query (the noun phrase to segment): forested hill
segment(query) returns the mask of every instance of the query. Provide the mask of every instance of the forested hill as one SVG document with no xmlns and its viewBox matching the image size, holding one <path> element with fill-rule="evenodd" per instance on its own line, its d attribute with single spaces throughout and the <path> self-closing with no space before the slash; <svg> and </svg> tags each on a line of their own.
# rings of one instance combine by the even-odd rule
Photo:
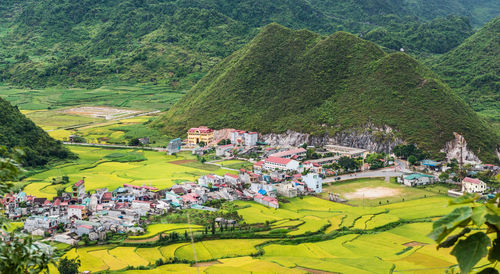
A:
<svg viewBox="0 0 500 274">
<path fill-rule="evenodd" d="M 426 150 L 438 153 L 445 143 L 453 139 L 453 132 L 463 134 L 475 153 L 486 161 L 497 161 L 495 154 L 500 138 L 494 134 L 489 126 L 481 119 L 431 71 L 404 53 L 387 54 L 376 45 L 345 32 L 338 32 L 326 38 L 307 30 L 295 31 L 276 24 L 270 24 L 248 44 L 221 62 L 193 87 L 185 97 L 156 122 L 156 126 L 164 128 L 169 133 L 182 134 L 189 127 L 203 125 L 219 128 L 231 127 L 258 131 L 262 133 L 282 133 L 289 129 L 305 133 L 333 135 L 339 131 L 366 127 L 368 123 L 380 126 L 388 125 L 397 131 L 397 136 Z"/>
<path fill-rule="evenodd" d="M 467 1 L 461 0 L 430 1 L 426 0 L 309 0 L 234 0 L 144 0 L 1 0 L 0 5 L 0 82 L 28 87 L 63 86 L 95 87 L 109 82 L 128 81 L 150 82 L 170 85 L 174 88 L 189 88 L 218 62 L 252 39 L 261 27 L 273 21 L 295 29 L 307 28 L 323 34 L 329 34 L 341 30 L 359 34 L 392 50 L 404 49 L 413 54 L 444 53 L 458 45 L 472 33 L 472 26 L 478 26 L 500 13 L 500 8 L 496 0 Z"/>
<path fill-rule="evenodd" d="M 16 106 L 14 107 L 0 97 L 0 145 L 5 146 L 10 149 L 16 147 L 22 149 L 25 155 L 22 157 L 23 165 L 31 167 L 43 166 L 52 161 L 56 161 L 68 158 L 76 157 L 66 148 L 60 142 L 53 139 L 42 129 L 37 126 L 30 120 L 20 113 Z"/>
<path fill-rule="evenodd" d="M 500 123 L 500 15 L 476 33 L 455 49 L 434 60 L 434 70 L 440 74 L 442 78 L 448 82 L 450 86 L 456 90 L 474 109 L 495 122 Z"/>
</svg>

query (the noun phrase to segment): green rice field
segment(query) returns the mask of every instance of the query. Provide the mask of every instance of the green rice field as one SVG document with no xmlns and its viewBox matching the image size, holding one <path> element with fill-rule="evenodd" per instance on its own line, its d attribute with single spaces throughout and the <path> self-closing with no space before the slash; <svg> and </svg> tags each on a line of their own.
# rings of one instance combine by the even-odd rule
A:
<svg viewBox="0 0 500 274">
<path fill-rule="evenodd" d="M 451 266 L 456 265 L 455 257 L 451 256 L 449 249 L 443 248 L 436 250 L 436 246 L 427 235 L 432 230 L 432 220 L 448 213 L 456 206 L 449 206 L 450 198 L 442 195 L 435 195 L 430 197 L 401 202 L 368 207 L 353 206 L 329 201 L 316 197 L 291 198 L 288 203 L 281 203 L 279 209 L 272 209 L 251 201 L 234 201 L 238 213 L 249 224 L 269 223 L 269 230 L 283 230 L 286 234 L 285 238 L 274 237 L 243 239 L 225 239 L 198 241 L 193 244 L 188 242 L 148 247 L 112 245 L 72 249 L 65 255 L 71 258 L 78 256 L 82 262 L 80 270 L 101 271 L 117 271 L 121 273 L 163 273 L 167 272 L 204 273 L 320 273 L 321 271 L 343 273 L 389 273 L 393 272 L 414 273 L 443 273 Z M 154 224 L 149 226 L 145 235 L 128 237 L 142 239 L 180 228 L 184 229 L 187 224 Z M 152 266 L 159 258 L 168 259 L 176 259 L 187 263 L 168 264 L 156 267 Z M 148 270 L 124 270 L 128 267 L 142 266 L 150 265 Z M 310 241 L 309 235 L 323 235 L 321 240 Z M 484 259 L 479 263 L 484 265 L 488 261 Z M 298 239 L 294 242 L 290 242 L 286 239 Z M 391 224 L 390 228 L 384 229 L 387 224 Z M 267 235 L 260 232 L 255 235 Z"/>
<path fill-rule="evenodd" d="M 187 181 L 194 181 L 200 176 L 210 173 L 222 175 L 228 172 L 235 172 L 219 168 L 213 165 L 203 164 L 197 162 L 195 157 L 188 152 L 182 152 L 175 156 L 169 156 L 162 152 L 144 150 L 114 149 L 74 146 L 67 146 L 80 158 L 74 162 L 59 165 L 47 171 L 36 174 L 23 180 L 21 184 L 26 185 L 23 190 L 28 194 L 40 197 L 53 198 L 57 193 L 57 188 L 64 187 L 68 190 L 71 185 L 85 176 L 85 191 L 92 191 L 99 188 L 107 188 L 112 191 L 125 183 L 137 185 L 144 185 L 153 186 L 161 189 L 170 187 L 175 184 Z M 125 153 L 134 151 L 141 154 L 147 159 L 137 162 L 114 162 L 104 157 L 117 152 Z M 66 185 L 51 185 L 52 178 L 57 178 L 69 175 L 70 183 Z M 194 167 L 186 166 L 185 162 L 194 162 L 199 163 Z"/>
</svg>

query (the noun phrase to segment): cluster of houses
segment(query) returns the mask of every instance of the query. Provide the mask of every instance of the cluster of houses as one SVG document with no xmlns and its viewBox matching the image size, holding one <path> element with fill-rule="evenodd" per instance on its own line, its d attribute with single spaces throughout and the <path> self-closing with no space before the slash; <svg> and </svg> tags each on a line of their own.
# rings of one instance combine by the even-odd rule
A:
<svg viewBox="0 0 500 274">
<path fill-rule="evenodd" d="M 85 192 L 85 183 L 83 179 L 73 185 L 70 193 L 64 193 L 59 197 L 55 197 L 50 200 L 46 198 L 38 198 L 22 192 L 5 195 L 1 202 L 5 209 L 5 214 L 11 219 L 26 218 L 24 222 L 24 231 L 36 235 L 51 234 L 60 228 L 68 233 L 63 236 L 59 235 L 59 241 L 71 244 L 83 235 L 89 235 L 90 240 L 104 237 L 105 233 L 109 231 L 122 233 L 131 232 L 140 232 L 142 228 L 135 226 L 141 217 L 151 213 L 162 214 L 170 208 L 169 204 L 161 201 L 156 188 L 147 186 L 138 186 L 127 184 L 110 192 L 105 188 L 96 190 L 92 195 Z"/>
<path fill-rule="evenodd" d="M 324 147 L 324 153 L 329 155 L 319 159 L 306 160 L 307 150 L 303 148 L 282 149 L 276 148 L 266 148 L 261 154 L 260 159 L 254 163 L 252 172 L 241 168 L 237 174 L 227 173 L 223 175 L 209 174 L 199 177 L 197 181 L 177 184 L 168 189 L 160 190 L 154 187 L 125 184 L 112 191 L 105 188 L 96 190 L 93 194 L 86 192 L 84 179 L 73 184 L 70 191 L 52 199 L 34 197 L 23 192 L 5 195 L 0 201 L 5 209 L 5 215 L 12 219 L 24 219 L 24 231 L 36 235 L 55 234 L 54 240 L 72 244 L 84 235 L 88 235 L 89 239 L 93 240 L 105 238 L 107 232 L 120 233 L 141 232 L 142 228 L 137 225 L 140 221 L 140 217 L 155 214 L 160 215 L 172 210 L 180 210 L 190 208 L 217 212 L 216 208 L 204 206 L 210 200 L 251 200 L 272 208 L 279 208 L 278 196 L 292 198 L 301 195 L 322 193 L 322 176 L 326 175 L 324 167 L 337 161 L 341 157 L 364 158 L 369 154 L 367 150 L 333 145 Z M 232 157 L 235 151 L 249 150 L 258 145 L 258 133 L 239 130 L 230 130 L 229 135 L 230 144 L 216 145 L 220 142 L 215 137 L 215 131 L 207 127 L 190 128 L 187 140 L 175 139 L 169 143 L 168 154 L 178 153 L 182 146 L 187 146 L 200 153 L 215 147 L 216 155 L 222 157 Z M 422 173 L 403 174 L 397 181 L 409 187 L 431 184 L 437 181 L 436 176 Z M 467 177 L 461 182 L 462 192 L 481 193 L 487 191 L 487 185 L 480 180 Z M 427 171 L 438 172 L 442 170 L 442 163 L 426 160 L 421 163 Z M 333 201 L 343 201 L 331 192 L 328 198 Z M 64 233 L 53 233 L 63 229 Z M 200 142 L 208 146 L 200 146 Z"/>
<path fill-rule="evenodd" d="M 103 239 L 107 232 L 120 233 L 135 232 L 141 232 L 142 228 L 137 226 L 141 216 L 156 214 L 161 215 L 170 210 L 192 208 L 201 210 L 218 211 L 214 208 L 203 206 L 207 201 L 216 200 L 252 200 L 269 207 L 278 208 L 279 204 L 277 199 L 278 195 L 289 197 L 322 192 L 322 178 L 315 173 L 289 175 L 285 170 L 278 169 L 265 173 L 259 171 L 254 172 L 241 169 L 238 174 L 227 173 L 223 176 L 212 174 L 202 176 L 195 182 L 189 182 L 175 185 L 168 189 L 160 190 L 154 187 L 126 184 L 112 191 L 105 188 L 97 190 L 91 194 L 85 191 L 85 183 L 84 179 L 73 184 L 70 191 L 52 199 L 34 197 L 23 192 L 5 195 L 0 201 L 5 206 L 5 214 L 11 219 L 24 219 L 24 231 L 36 235 L 55 234 L 56 231 L 63 232 L 55 235 L 54 240 L 72 244 L 84 235 L 88 235 L 90 240 Z"/>
</svg>

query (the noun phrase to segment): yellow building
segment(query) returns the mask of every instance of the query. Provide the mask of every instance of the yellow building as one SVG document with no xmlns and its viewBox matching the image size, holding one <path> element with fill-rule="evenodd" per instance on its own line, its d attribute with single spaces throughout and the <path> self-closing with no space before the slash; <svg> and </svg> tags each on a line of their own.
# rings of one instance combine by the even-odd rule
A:
<svg viewBox="0 0 500 274">
<path fill-rule="evenodd" d="M 205 126 L 201 126 L 197 128 L 192 128 L 188 130 L 188 137 L 187 142 L 188 146 L 195 146 L 202 142 L 206 145 L 207 145 L 213 142 L 214 138 L 214 130 L 209 128 Z"/>
</svg>

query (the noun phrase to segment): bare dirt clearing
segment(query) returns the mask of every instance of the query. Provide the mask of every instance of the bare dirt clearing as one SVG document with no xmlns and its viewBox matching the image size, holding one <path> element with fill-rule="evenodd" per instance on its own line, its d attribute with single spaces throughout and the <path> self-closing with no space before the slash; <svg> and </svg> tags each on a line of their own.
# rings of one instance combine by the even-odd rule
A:
<svg viewBox="0 0 500 274">
<path fill-rule="evenodd" d="M 355 192 L 346 193 L 345 192 L 344 197 L 348 199 L 373 199 L 387 197 L 395 196 L 400 194 L 402 190 L 398 189 L 385 187 L 378 187 L 372 188 L 366 187 L 368 188 L 360 188 L 355 191 Z"/>
<path fill-rule="evenodd" d="M 135 110 L 125 109 L 106 107 L 90 107 L 87 106 L 83 107 L 79 107 L 67 109 L 61 112 L 68 114 L 73 114 L 97 118 L 103 118 L 108 120 L 120 117 L 121 116 L 136 114 L 142 112 Z"/>
</svg>

